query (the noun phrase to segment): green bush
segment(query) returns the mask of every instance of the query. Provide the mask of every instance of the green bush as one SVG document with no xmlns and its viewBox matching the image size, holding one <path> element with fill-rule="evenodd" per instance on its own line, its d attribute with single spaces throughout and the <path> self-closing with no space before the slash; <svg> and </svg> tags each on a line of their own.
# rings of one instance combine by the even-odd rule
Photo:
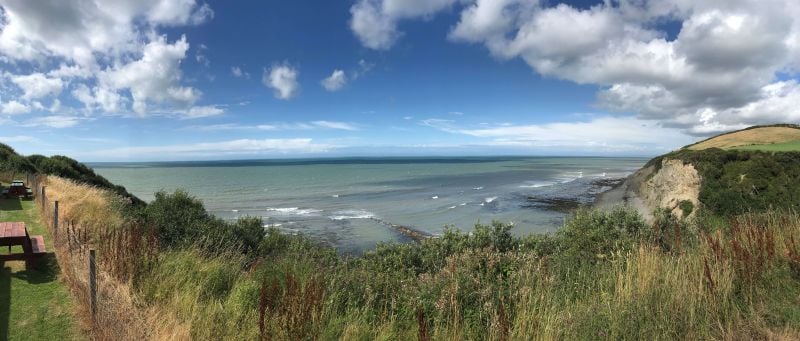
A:
<svg viewBox="0 0 800 341">
<path fill-rule="evenodd" d="M 567 220 L 564 226 L 557 234 L 561 240 L 561 255 L 567 259 L 576 261 L 580 263 L 593 263 L 604 259 L 615 251 L 628 251 L 640 240 L 650 238 L 651 229 L 636 211 L 619 206 L 609 212 L 597 210 L 578 210 Z"/>
<path fill-rule="evenodd" d="M 682 211 L 683 217 L 687 217 L 688 216 L 692 213 L 694 209 L 694 205 L 692 201 L 688 200 L 683 200 L 679 203 L 679 207 Z"/>
<path fill-rule="evenodd" d="M 162 247 L 172 247 L 195 242 L 204 232 L 208 223 L 212 218 L 206 211 L 201 201 L 191 196 L 185 190 L 176 190 L 172 195 L 162 191 L 155 193 L 155 199 L 145 208 L 144 213 L 147 224 L 153 226 L 158 232 L 159 240 Z"/>
</svg>

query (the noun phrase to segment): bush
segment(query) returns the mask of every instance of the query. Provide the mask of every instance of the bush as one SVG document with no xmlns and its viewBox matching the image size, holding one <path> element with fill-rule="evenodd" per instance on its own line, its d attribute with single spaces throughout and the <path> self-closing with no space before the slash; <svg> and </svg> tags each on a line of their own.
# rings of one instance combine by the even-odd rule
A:
<svg viewBox="0 0 800 341">
<path fill-rule="evenodd" d="M 654 225 L 653 223 L 651 240 L 665 251 L 681 250 L 685 244 L 692 242 L 696 236 L 690 231 L 688 222 L 684 219 L 679 219 L 668 209 L 659 209 L 654 214 Z"/>
<path fill-rule="evenodd" d="M 683 217 L 687 217 L 688 216 L 693 212 L 694 208 L 694 204 L 689 200 L 683 200 L 679 203 L 679 207 L 682 211 Z"/>
<path fill-rule="evenodd" d="M 636 211 L 622 207 L 617 207 L 609 212 L 594 210 L 578 210 L 567 220 L 562 230 L 557 233 L 561 240 L 562 256 L 580 263 L 594 263 L 605 258 L 613 251 L 628 251 L 640 240 L 649 238 L 651 232 L 649 227 Z"/>
<path fill-rule="evenodd" d="M 202 234 L 212 217 L 205 210 L 201 201 L 191 196 L 185 190 L 176 190 L 172 195 L 162 191 L 155 193 L 155 198 L 144 210 L 146 222 L 154 227 L 158 232 L 160 245 L 167 248 L 195 242 Z"/>
</svg>

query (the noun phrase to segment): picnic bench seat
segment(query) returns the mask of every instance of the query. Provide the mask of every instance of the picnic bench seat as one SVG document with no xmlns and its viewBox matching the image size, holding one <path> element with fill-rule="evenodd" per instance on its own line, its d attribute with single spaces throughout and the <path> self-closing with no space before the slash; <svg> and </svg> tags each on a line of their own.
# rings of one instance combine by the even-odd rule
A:
<svg viewBox="0 0 800 341">
<path fill-rule="evenodd" d="M 33 254 L 42 254 L 46 253 L 46 249 L 43 236 L 39 235 L 34 235 L 29 238 L 31 239 L 32 251 Z"/>
</svg>

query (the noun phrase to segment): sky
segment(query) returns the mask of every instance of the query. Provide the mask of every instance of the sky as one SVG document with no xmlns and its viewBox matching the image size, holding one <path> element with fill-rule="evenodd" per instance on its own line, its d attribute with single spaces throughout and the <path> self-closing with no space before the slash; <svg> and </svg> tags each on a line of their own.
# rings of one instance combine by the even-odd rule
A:
<svg viewBox="0 0 800 341">
<path fill-rule="evenodd" d="M 199 0 L 0 0 L 0 140 L 24 154 L 65 155 L 84 161 L 149 161 L 361 156 L 564 155 L 654 156 L 718 133 L 766 123 L 800 123 L 800 2 L 793 0 L 620 0 L 594 1 L 491 0 L 207 1 Z"/>
</svg>

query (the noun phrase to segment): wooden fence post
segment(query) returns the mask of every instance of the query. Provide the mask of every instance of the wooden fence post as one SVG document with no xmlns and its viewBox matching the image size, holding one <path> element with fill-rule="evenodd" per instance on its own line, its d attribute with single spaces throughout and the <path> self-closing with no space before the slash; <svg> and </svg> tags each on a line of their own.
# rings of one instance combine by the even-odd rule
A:
<svg viewBox="0 0 800 341">
<path fill-rule="evenodd" d="M 54 239 L 57 238 L 58 234 L 58 229 L 59 209 L 59 202 L 57 199 L 54 203 L 54 210 L 53 225 L 53 229 Z"/>
<path fill-rule="evenodd" d="M 95 319 L 97 307 L 96 296 L 96 253 L 94 249 L 89 250 L 89 269 L 90 301 L 91 311 L 93 322 Z"/>
</svg>

